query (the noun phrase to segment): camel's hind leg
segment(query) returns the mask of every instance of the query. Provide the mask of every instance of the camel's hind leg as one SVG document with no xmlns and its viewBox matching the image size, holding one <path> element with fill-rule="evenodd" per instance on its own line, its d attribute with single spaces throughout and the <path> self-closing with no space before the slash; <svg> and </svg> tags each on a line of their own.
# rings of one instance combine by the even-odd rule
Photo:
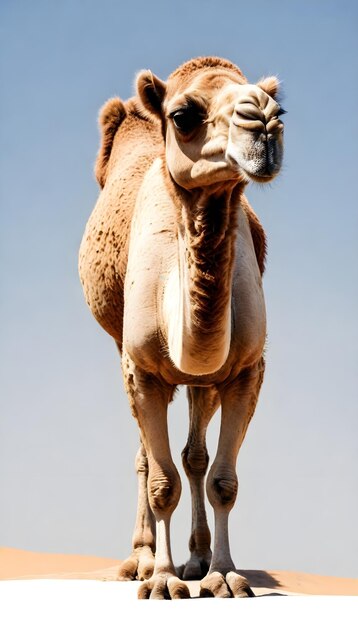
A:
<svg viewBox="0 0 358 626">
<path fill-rule="evenodd" d="M 141 580 L 147 579 L 152 576 L 154 568 L 155 540 L 155 519 L 153 514 L 149 505 L 147 488 L 148 470 L 148 463 L 146 451 L 142 441 L 135 459 L 135 463 L 138 480 L 138 500 L 136 521 L 132 540 L 133 550 L 131 556 L 122 563 L 118 573 L 118 580 L 132 580 L 136 579 Z"/>
<path fill-rule="evenodd" d="M 215 534 L 213 552 L 209 573 L 201 582 L 201 595 L 205 596 L 228 597 L 246 597 L 253 594 L 246 580 L 236 572 L 230 551 L 228 529 L 228 517 L 236 499 L 238 487 L 238 481 L 236 473 L 236 459 L 251 418 L 254 412 L 264 374 L 264 362 L 262 358 L 257 364 L 242 371 L 235 380 L 219 389 L 222 406 L 221 425 L 217 453 L 207 478 L 207 495 L 214 509 L 215 521 Z"/>
<path fill-rule="evenodd" d="M 200 579 L 207 573 L 211 562 L 210 535 L 205 509 L 204 480 L 209 460 L 206 445 L 206 431 L 209 423 L 220 403 L 219 395 L 215 387 L 188 387 L 188 394 L 190 423 L 187 443 L 182 453 L 183 465 L 190 484 L 192 507 L 192 519 L 191 534 L 189 542 L 190 558 L 183 568 L 182 576 L 183 580 Z"/>
</svg>

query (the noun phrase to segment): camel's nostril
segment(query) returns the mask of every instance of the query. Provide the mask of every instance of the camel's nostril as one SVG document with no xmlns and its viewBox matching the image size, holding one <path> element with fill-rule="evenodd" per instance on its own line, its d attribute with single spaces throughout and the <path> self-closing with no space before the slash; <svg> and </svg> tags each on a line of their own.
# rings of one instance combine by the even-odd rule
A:
<svg viewBox="0 0 358 626">
<path fill-rule="evenodd" d="M 233 125 L 242 129 L 251 131 L 260 132 L 265 132 L 265 125 L 262 121 L 258 120 L 255 120 L 247 119 L 241 116 L 236 116 L 238 117 L 233 118 Z"/>
<path fill-rule="evenodd" d="M 240 102 L 236 104 L 235 108 L 235 112 L 239 117 L 250 120 L 259 120 L 265 123 L 265 117 L 263 111 L 259 107 L 252 103 L 245 101 L 247 102 Z"/>
<path fill-rule="evenodd" d="M 242 128 L 246 130 L 259 131 L 264 131 L 265 129 L 266 120 L 264 115 L 262 111 L 252 103 L 245 102 L 236 104 L 234 111 L 232 120 L 234 125 Z"/>
</svg>

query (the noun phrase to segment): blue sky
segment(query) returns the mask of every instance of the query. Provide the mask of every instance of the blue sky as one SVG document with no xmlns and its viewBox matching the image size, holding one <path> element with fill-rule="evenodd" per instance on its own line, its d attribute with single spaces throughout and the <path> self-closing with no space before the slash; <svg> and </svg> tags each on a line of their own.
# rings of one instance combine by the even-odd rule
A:
<svg viewBox="0 0 358 626">
<path fill-rule="evenodd" d="M 238 500 L 230 521 L 233 556 L 239 567 L 289 569 L 357 577 L 357 370 L 357 114 L 358 4 L 353 1 L 242 1 L 120 2 L 119 1 L 2 1 L 0 15 L 2 97 L 0 101 L 1 164 L 0 305 L 1 378 L 0 419 L 0 544 L 27 549 L 120 557 L 128 555 L 136 502 L 134 459 L 138 438 L 123 389 L 118 355 L 111 339 L 96 324 L 86 307 L 77 273 L 77 255 L 82 233 L 98 194 L 92 168 L 98 147 L 97 110 L 112 95 L 131 96 L 135 72 L 148 67 L 164 80 L 183 60 L 205 54 L 224 56 L 237 63 L 252 83 L 265 74 L 277 74 L 283 83 L 286 149 L 283 173 L 269 188 L 250 187 L 247 194 L 268 233 L 269 255 L 264 284 L 268 316 L 267 372 L 258 407 L 237 463 L 240 485 Z M 183 479 L 183 497 L 173 519 L 173 550 L 176 563 L 186 560 L 189 531 L 189 489 Z M 169 409 L 174 457 L 180 468 L 180 450 L 184 447 L 188 422 L 183 392 Z M 213 458 L 219 420 L 217 416 L 209 433 L 209 448 Z"/>
</svg>

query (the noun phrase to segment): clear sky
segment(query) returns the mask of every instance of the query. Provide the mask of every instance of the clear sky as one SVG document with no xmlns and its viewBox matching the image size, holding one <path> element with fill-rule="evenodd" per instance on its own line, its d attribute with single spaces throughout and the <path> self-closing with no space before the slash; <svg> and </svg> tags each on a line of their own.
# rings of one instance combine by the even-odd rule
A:
<svg viewBox="0 0 358 626">
<path fill-rule="evenodd" d="M 250 3 L 239 0 L 142 1 L 94 0 L 2 0 L 0 11 L 1 46 L 0 153 L 1 211 L 0 281 L 1 396 L 0 401 L 0 544 L 24 549 L 124 557 L 128 555 L 136 505 L 134 462 L 139 437 L 123 389 L 118 355 L 114 343 L 95 322 L 85 304 L 77 272 L 77 255 L 83 229 L 99 193 L 92 172 L 98 144 L 97 109 L 112 95 L 131 96 L 135 72 L 148 67 L 163 79 L 183 61 L 204 54 L 223 56 L 238 64 L 251 82 L 274 72 L 283 81 L 287 150 L 282 174 L 269 188 L 249 187 L 248 196 L 268 232 L 269 252 L 265 284 L 268 319 L 267 373 L 256 412 L 238 460 L 239 496 L 230 522 L 233 557 L 239 567 L 288 569 L 345 576 L 358 576 L 357 363 L 357 114 L 358 4 L 353 0 L 260 0 Z M 183 476 L 183 496 L 173 518 L 173 551 L 176 564 L 185 561 L 190 527 L 188 486 Z M 188 424 L 185 396 L 183 391 L 169 410 L 173 456 L 179 467 Z M 209 450 L 213 458 L 219 419 L 217 415 L 209 432 Z"/>
</svg>

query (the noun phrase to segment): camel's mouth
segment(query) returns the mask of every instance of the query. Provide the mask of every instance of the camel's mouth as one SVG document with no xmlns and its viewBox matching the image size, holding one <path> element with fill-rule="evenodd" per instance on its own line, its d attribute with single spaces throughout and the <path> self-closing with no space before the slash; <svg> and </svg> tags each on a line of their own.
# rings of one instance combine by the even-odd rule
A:
<svg viewBox="0 0 358 626">
<path fill-rule="evenodd" d="M 198 160 L 193 166 L 191 172 L 191 178 L 197 185 L 199 181 L 204 184 L 211 184 L 215 179 L 215 182 L 236 179 L 240 180 L 252 181 L 258 183 L 267 183 L 273 180 L 279 172 L 280 168 L 279 164 L 265 162 L 265 164 L 243 160 L 239 162 L 228 154 L 221 153 L 220 154 L 212 155 L 208 158 Z"/>
<path fill-rule="evenodd" d="M 237 170 L 241 171 L 248 180 L 260 183 L 267 183 L 274 179 L 280 170 L 282 161 L 282 144 L 274 139 L 270 139 L 267 141 L 256 140 L 252 141 L 251 136 L 243 138 L 241 142 L 235 143 L 229 140 L 229 142 L 226 154 L 226 159 L 230 162 L 232 167 L 236 165 Z"/>
<path fill-rule="evenodd" d="M 245 170 L 245 173 L 248 177 L 250 179 L 254 182 L 261 183 L 266 183 L 270 182 L 275 178 L 278 173 L 278 170 L 272 173 L 266 173 L 258 175 L 259 174 L 254 174 Z"/>
<path fill-rule="evenodd" d="M 182 181 L 179 183 L 188 188 L 196 187 L 200 184 L 205 186 L 231 179 L 236 178 L 238 173 L 237 167 L 233 167 L 233 163 L 230 163 L 223 152 L 213 155 L 208 158 L 202 158 L 195 162 L 192 167 L 190 173 L 190 180 Z"/>
</svg>

